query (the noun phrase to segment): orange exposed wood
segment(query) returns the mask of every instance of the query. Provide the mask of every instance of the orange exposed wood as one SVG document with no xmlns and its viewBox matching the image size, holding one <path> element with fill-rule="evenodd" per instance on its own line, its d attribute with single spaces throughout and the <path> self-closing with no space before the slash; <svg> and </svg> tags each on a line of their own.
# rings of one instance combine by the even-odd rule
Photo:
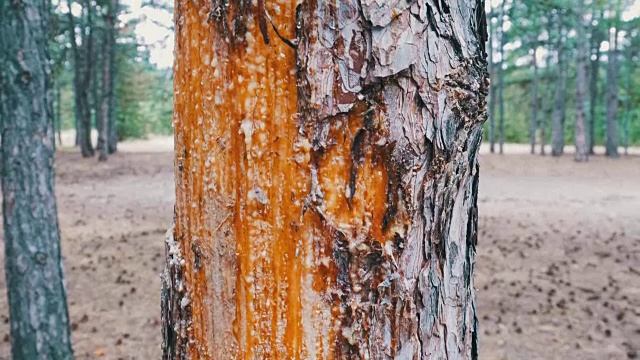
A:
<svg viewBox="0 0 640 360">
<path fill-rule="evenodd" d="M 184 272 L 190 298 L 192 324 L 188 329 L 191 342 L 189 352 L 194 359 L 252 358 L 269 359 L 302 358 L 301 280 L 311 267 L 303 263 L 305 224 L 301 223 L 303 202 L 308 192 L 308 171 L 309 147 L 298 140 L 297 97 L 294 51 L 277 38 L 265 45 L 256 17 L 250 15 L 243 45 L 226 38 L 209 18 L 210 5 L 197 6 L 194 1 L 179 1 L 177 5 L 177 55 L 175 67 L 176 195 L 175 237 L 180 242 L 185 259 Z M 266 8 L 282 36 L 294 37 L 295 1 L 270 1 Z M 196 266 L 194 254 L 198 251 L 200 264 Z"/>
</svg>

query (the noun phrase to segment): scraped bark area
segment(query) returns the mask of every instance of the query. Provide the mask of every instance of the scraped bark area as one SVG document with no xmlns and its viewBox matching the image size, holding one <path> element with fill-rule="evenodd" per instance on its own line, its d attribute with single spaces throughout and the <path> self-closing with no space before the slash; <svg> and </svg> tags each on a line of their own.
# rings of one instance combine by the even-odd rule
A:
<svg viewBox="0 0 640 360">
<path fill-rule="evenodd" d="M 477 326 L 473 282 L 477 216 L 478 152 L 488 86 L 484 45 L 486 39 L 483 1 L 346 1 L 233 1 L 208 4 L 179 0 L 176 7 L 175 121 L 176 135 L 176 227 L 167 234 L 168 259 L 163 288 L 164 355 L 166 359 L 466 359 L 477 357 Z"/>
</svg>

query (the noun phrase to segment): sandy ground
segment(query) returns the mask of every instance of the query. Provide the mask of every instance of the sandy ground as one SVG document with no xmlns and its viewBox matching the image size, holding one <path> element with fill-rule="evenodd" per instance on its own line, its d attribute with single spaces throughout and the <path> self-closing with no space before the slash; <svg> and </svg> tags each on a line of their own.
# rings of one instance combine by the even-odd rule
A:
<svg viewBox="0 0 640 360">
<path fill-rule="evenodd" d="M 629 157 L 613 160 L 597 157 L 586 164 L 575 164 L 569 155 L 561 159 L 524 155 L 518 146 L 506 149 L 516 155 L 481 155 L 480 228 L 476 282 L 481 333 L 480 346 L 481 359 L 637 359 L 640 351 L 640 163 L 640 157 Z M 77 359 L 160 359 L 159 274 L 164 261 L 163 236 L 171 221 L 173 201 L 172 157 L 170 143 L 166 138 L 143 142 L 121 144 L 121 152 L 104 164 L 82 159 L 75 152 L 63 151 L 57 155 L 57 194 L 63 243 L 74 350 Z M 0 270 L 0 359 L 10 358 L 5 280 L 2 266 Z"/>
</svg>

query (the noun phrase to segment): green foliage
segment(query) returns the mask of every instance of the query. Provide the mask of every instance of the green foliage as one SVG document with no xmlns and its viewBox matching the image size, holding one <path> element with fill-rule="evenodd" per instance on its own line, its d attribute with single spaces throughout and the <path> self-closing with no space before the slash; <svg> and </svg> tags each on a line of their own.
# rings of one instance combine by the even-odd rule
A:
<svg viewBox="0 0 640 360">
<path fill-rule="evenodd" d="M 141 19 L 120 16 L 118 24 L 115 75 L 116 97 L 116 117 L 117 131 L 119 139 L 142 138 L 149 134 L 172 134 L 171 122 L 173 101 L 172 92 L 173 73 L 171 69 L 160 69 L 150 63 L 148 46 L 141 44 L 135 32 L 135 27 Z M 56 119 L 56 127 L 64 130 L 75 129 L 73 81 L 73 64 L 68 26 L 68 18 L 66 0 L 52 2 L 50 45 L 55 90 L 60 92 L 58 108 L 58 98 L 54 97 L 54 110 L 59 109 L 59 115 Z M 96 14 L 92 29 L 97 34 L 95 48 L 100 49 L 103 38 L 105 8 L 106 0 L 91 2 Z M 101 90 L 102 80 L 98 75 L 95 81 L 95 93 L 98 99 L 102 96 Z M 100 66 L 103 59 L 96 55 L 94 66 Z M 127 7 L 121 4 L 119 15 L 127 13 Z M 81 19 L 76 17 L 75 23 L 80 25 Z M 95 103 L 94 108 L 94 128 L 95 124 Z M 123 18 L 129 19 L 124 23 Z M 103 52 L 97 51 L 99 56 Z"/>
<path fill-rule="evenodd" d="M 567 81 L 565 109 L 565 135 L 567 144 L 573 144 L 574 124 L 576 109 L 576 48 L 580 17 L 576 12 L 576 0 L 503 0 L 505 8 L 505 69 L 504 93 L 505 111 L 505 142 L 529 143 L 529 123 L 531 118 L 533 73 L 531 60 L 533 48 L 538 47 L 539 82 L 538 89 L 538 121 L 545 121 L 545 143 L 549 144 L 551 137 L 551 115 L 554 102 L 554 93 L 558 78 L 556 51 L 560 45 L 564 48 L 567 65 L 566 71 Z M 623 14 L 634 2 L 627 0 L 585 0 L 587 11 L 585 18 L 588 25 L 585 36 L 592 51 L 598 42 L 592 37 L 600 32 L 601 40 L 600 67 L 597 75 L 598 97 L 594 99 L 587 96 L 587 109 L 590 101 L 595 101 L 595 144 L 604 145 L 606 130 L 606 71 L 608 54 L 607 50 L 610 30 L 618 26 L 620 33 L 618 51 L 619 66 L 618 83 L 618 117 L 619 145 L 623 146 L 627 137 L 630 145 L 640 146 L 640 93 L 636 89 L 640 88 L 640 71 L 636 65 L 640 60 L 640 19 L 637 15 L 631 20 L 614 14 Z M 488 21 L 493 20 L 495 36 L 501 5 L 495 3 L 488 15 Z M 494 52 L 499 52 L 497 36 L 493 41 Z M 587 60 L 588 79 L 591 75 L 591 61 Z M 496 71 L 493 72 L 492 83 L 497 84 Z M 540 143 L 540 134 L 538 130 L 536 142 Z M 500 55 L 494 55 L 494 60 L 499 62 Z"/>
</svg>

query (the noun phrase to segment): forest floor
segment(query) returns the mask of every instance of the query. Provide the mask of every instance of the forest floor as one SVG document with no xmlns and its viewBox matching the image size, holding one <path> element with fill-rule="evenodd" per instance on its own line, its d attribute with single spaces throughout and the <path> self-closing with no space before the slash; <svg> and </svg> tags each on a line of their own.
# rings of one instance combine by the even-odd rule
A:
<svg viewBox="0 0 640 360">
<path fill-rule="evenodd" d="M 640 173 L 640 156 L 624 157 L 617 160 L 595 157 L 585 164 L 575 164 L 570 157 L 556 158 L 519 154 L 502 156 L 483 154 L 481 158 L 480 213 L 480 232 L 476 268 L 476 281 L 480 327 L 480 358 L 488 360 L 513 359 L 636 359 L 640 350 Z M 56 187 L 74 348 L 77 359 L 160 359 L 159 275 L 164 261 L 164 235 L 171 222 L 174 199 L 171 148 L 163 141 L 122 144 L 121 152 L 104 163 L 97 163 L 95 159 L 82 160 L 76 152 L 58 152 Z M 0 266 L 0 359 L 10 359 L 9 331 L 4 269 Z M 4 263 L 1 251 L 0 264 Z"/>
</svg>

